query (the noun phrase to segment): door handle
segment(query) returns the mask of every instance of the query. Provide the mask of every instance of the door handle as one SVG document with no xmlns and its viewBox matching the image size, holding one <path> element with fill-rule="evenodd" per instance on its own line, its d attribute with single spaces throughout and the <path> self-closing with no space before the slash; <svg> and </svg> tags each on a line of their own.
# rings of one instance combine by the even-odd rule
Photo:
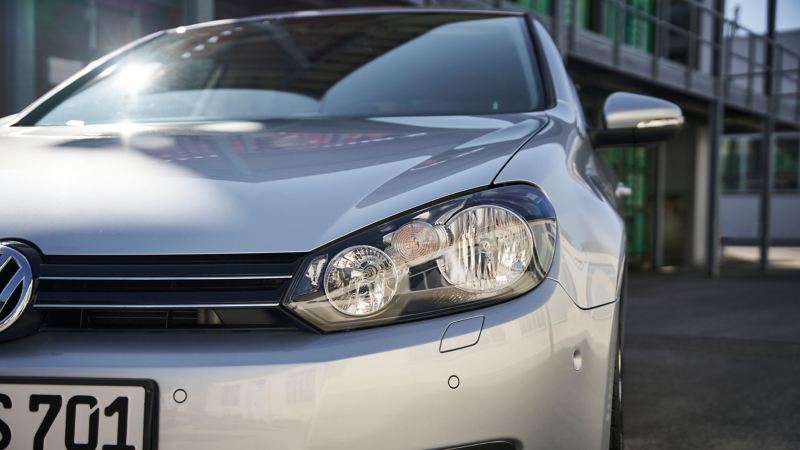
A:
<svg viewBox="0 0 800 450">
<path fill-rule="evenodd" d="M 632 195 L 633 191 L 630 187 L 621 182 L 618 182 L 615 189 L 615 196 L 619 199 Z"/>
</svg>

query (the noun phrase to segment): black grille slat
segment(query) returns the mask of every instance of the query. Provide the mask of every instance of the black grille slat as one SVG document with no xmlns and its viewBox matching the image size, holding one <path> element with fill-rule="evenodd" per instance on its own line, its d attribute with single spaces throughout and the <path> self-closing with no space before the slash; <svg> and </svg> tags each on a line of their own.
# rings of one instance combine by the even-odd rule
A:
<svg viewBox="0 0 800 450">
<path fill-rule="evenodd" d="M 162 329 L 165 328 L 178 328 L 180 322 L 171 325 L 171 316 L 179 310 L 159 310 L 151 311 L 147 310 L 129 311 L 105 310 L 99 310 L 97 311 L 84 311 L 83 314 L 81 328 L 87 329 L 108 328 Z M 197 310 L 188 311 L 190 323 L 197 321 Z"/>
<path fill-rule="evenodd" d="M 150 292 L 169 291 L 173 292 L 202 290 L 207 291 L 232 291 L 255 290 L 269 292 L 280 291 L 287 279 L 256 279 L 244 278 L 242 279 L 165 279 L 149 280 L 143 279 L 139 280 L 133 279 L 74 279 L 64 280 L 42 279 L 39 284 L 40 291 L 49 292 L 95 292 L 99 291 L 112 292 L 116 291 L 131 292 Z"/>
<path fill-rule="evenodd" d="M 285 330 L 296 329 L 295 323 L 279 308 L 266 309 L 246 308 L 245 309 L 220 311 L 204 309 L 155 309 L 151 310 L 107 309 L 98 310 L 88 309 L 47 310 L 42 329 L 47 330 L 145 330 L 149 331 L 168 330 L 260 329 Z"/>
<path fill-rule="evenodd" d="M 35 306 L 45 314 L 45 328 L 98 329 L 178 329 L 258 328 L 291 327 L 294 323 L 277 307 L 291 283 L 291 279 L 304 256 L 300 254 L 249 254 L 245 255 L 107 256 L 45 256 L 40 267 Z"/>
</svg>

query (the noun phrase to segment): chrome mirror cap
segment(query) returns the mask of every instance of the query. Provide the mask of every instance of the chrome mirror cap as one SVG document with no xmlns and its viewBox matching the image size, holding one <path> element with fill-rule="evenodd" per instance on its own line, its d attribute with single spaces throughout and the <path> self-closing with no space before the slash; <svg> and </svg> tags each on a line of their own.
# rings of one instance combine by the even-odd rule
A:
<svg viewBox="0 0 800 450">
<path fill-rule="evenodd" d="M 676 104 L 659 98 L 623 92 L 616 92 L 609 96 L 604 103 L 603 114 L 604 129 L 592 131 L 592 141 L 595 146 L 614 145 L 633 145 L 659 142 L 669 139 L 675 135 L 684 122 L 682 110 Z"/>
<path fill-rule="evenodd" d="M 609 96 L 604 104 L 603 112 L 606 129 L 612 130 L 630 128 L 649 128 L 665 126 L 681 126 L 684 120 L 681 108 L 671 102 L 659 98 L 623 92 L 616 92 Z"/>
</svg>

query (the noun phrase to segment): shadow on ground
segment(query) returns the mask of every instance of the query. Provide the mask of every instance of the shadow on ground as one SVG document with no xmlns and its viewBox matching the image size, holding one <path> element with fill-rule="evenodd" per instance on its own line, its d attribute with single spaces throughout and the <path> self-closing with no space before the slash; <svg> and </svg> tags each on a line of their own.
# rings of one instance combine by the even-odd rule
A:
<svg viewBox="0 0 800 450">
<path fill-rule="evenodd" d="M 631 274 L 627 307 L 623 370 L 626 449 L 800 449 L 800 271 L 779 272 L 764 276 L 736 269 L 713 281 L 698 274 Z"/>
</svg>

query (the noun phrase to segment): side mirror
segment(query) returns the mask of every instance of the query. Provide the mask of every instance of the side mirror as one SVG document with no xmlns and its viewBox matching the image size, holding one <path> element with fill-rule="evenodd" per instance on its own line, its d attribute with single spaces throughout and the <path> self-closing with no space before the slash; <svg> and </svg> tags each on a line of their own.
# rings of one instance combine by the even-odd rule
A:
<svg viewBox="0 0 800 450">
<path fill-rule="evenodd" d="M 672 102 L 653 97 L 623 92 L 612 93 L 606 100 L 603 109 L 603 116 L 604 128 L 590 131 L 591 140 L 594 146 L 625 145 L 634 145 L 659 142 L 667 140 L 673 137 L 681 127 L 684 121 L 682 110 Z"/>
</svg>

